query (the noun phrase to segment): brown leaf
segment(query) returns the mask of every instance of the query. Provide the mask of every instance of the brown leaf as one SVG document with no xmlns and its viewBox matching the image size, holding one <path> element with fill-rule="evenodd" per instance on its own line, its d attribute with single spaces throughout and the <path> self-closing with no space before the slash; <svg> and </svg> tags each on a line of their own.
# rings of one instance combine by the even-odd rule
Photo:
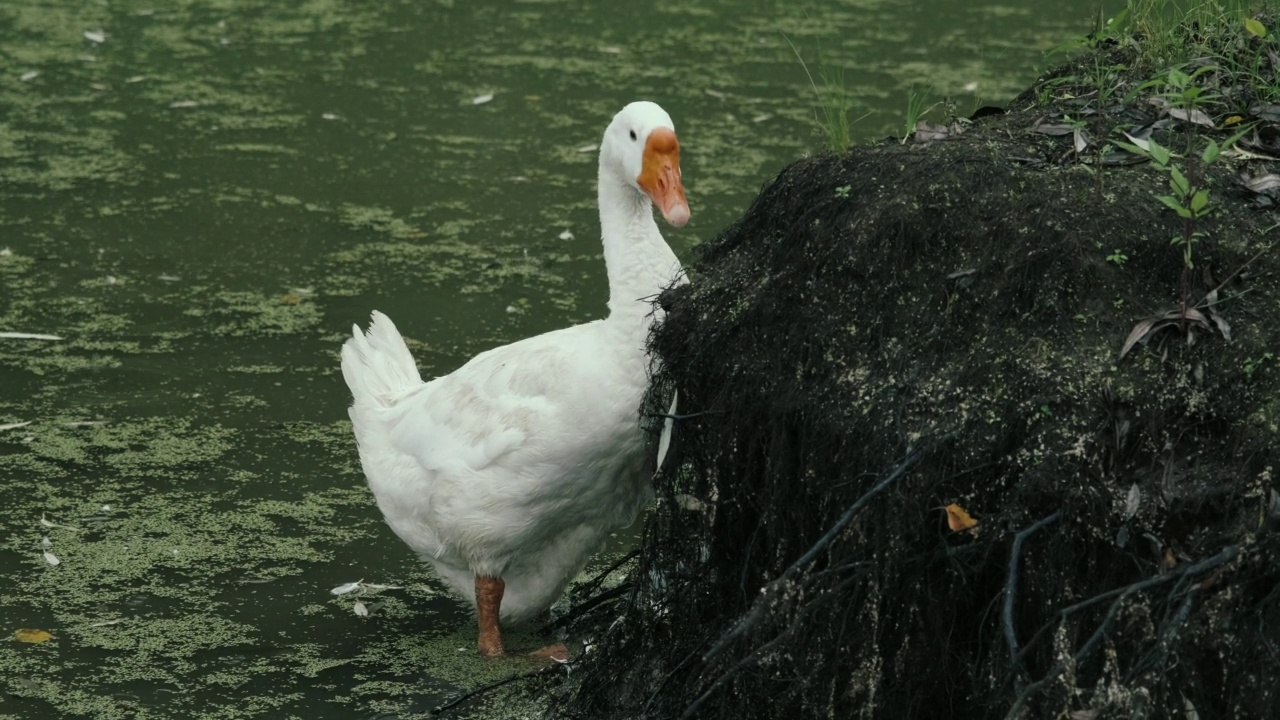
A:
<svg viewBox="0 0 1280 720">
<path fill-rule="evenodd" d="M 973 531 L 978 526 L 978 522 L 965 511 L 962 507 L 955 503 L 951 503 L 944 508 L 947 514 L 948 527 L 954 532 Z"/>
<path fill-rule="evenodd" d="M 1166 547 L 1163 555 L 1162 564 L 1163 568 L 1167 570 L 1173 569 L 1177 565 L 1177 561 L 1170 547 Z"/>
<path fill-rule="evenodd" d="M 40 629 L 17 629 L 14 634 L 15 639 L 19 642 L 26 643 L 44 643 L 53 638 L 50 632 Z"/>
<path fill-rule="evenodd" d="M 1183 312 L 1177 309 L 1173 309 L 1161 315 L 1147 318 L 1137 323 L 1131 331 L 1123 346 L 1118 359 L 1122 359 L 1136 344 L 1140 343 L 1146 344 L 1152 335 L 1168 327 L 1180 326 L 1184 320 Z M 1209 331 L 1213 331 L 1213 327 L 1203 313 L 1194 308 L 1188 308 L 1186 312 L 1185 321 Z M 1195 339 L 1193 334 L 1188 333 L 1188 343 L 1193 343 Z"/>
</svg>

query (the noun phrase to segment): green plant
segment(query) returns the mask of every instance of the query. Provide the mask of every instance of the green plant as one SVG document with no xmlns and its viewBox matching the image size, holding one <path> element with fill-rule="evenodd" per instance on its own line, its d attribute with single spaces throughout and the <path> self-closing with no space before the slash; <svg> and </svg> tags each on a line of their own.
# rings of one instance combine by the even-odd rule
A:
<svg viewBox="0 0 1280 720">
<path fill-rule="evenodd" d="M 1122 267 L 1129 257 L 1123 253 L 1120 249 L 1115 249 L 1114 252 L 1106 257 L 1107 261 Z"/>
<path fill-rule="evenodd" d="M 837 198 L 844 199 L 848 198 L 851 190 L 851 185 L 843 185 L 835 188 L 835 195 Z"/>
<path fill-rule="evenodd" d="M 940 104 L 935 103 L 927 108 L 925 106 L 929 92 L 912 88 L 908 96 L 907 110 L 904 120 L 904 132 L 901 141 L 904 145 L 916 130 L 922 117 Z"/>
<path fill-rule="evenodd" d="M 1256 359 L 1251 356 L 1245 359 L 1242 368 L 1246 376 L 1250 377 L 1262 366 L 1268 362 L 1273 362 L 1275 358 L 1274 354 L 1270 352 L 1266 352 Z"/>
<path fill-rule="evenodd" d="M 1170 194 L 1156 196 L 1157 200 L 1175 212 L 1181 220 L 1180 232 L 1171 239 L 1171 244 L 1181 249 L 1183 264 L 1181 288 L 1181 312 L 1185 319 L 1189 308 L 1192 272 L 1194 268 L 1194 246 L 1205 236 L 1200 227 L 1202 222 L 1213 210 L 1205 176 L 1206 168 L 1218 160 L 1223 149 L 1228 148 L 1253 128 L 1249 127 L 1228 138 L 1221 144 L 1210 138 L 1199 156 L 1199 164 L 1174 162 L 1181 157 L 1152 139 L 1142 140 L 1126 134 L 1132 143 L 1116 142 L 1117 146 L 1150 159 L 1156 166 L 1168 173 Z M 1196 80 L 1218 69 L 1214 66 L 1202 66 L 1189 74 L 1177 67 L 1168 69 L 1162 76 L 1142 85 L 1139 89 L 1155 87 L 1162 88 L 1158 94 L 1169 105 L 1169 114 L 1183 122 L 1187 158 L 1194 155 L 1194 125 L 1213 127 L 1214 123 L 1200 108 L 1218 103 L 1219 96 L 1204 89 Z"/>
<path fill-rule="evenodd" d="M 806 75 L 815 96 L 816 106 L 814 113 L 815 124 L 826 139 L 829 149 L 835 152 L 842 152 L 848 148 L 852 140 L 850 113 L 853 107 L 852 95 L 844 84 L 843 68 L 820 64 L 819 69 L 819 76 L 822 80 L 821 89 L 815 80 L 805 61 L 794 44 L 784 35 Z"/>
</svg>

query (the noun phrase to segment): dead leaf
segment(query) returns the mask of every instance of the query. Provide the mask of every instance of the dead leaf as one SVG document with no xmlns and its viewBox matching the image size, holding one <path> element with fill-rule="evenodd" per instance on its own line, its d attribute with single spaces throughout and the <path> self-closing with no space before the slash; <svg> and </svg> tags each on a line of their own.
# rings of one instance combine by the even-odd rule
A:
<svg viewBox="0 0 1280 720">
<path fill-rule="evenodd" d="M 1214 122 L 1207 114 L 1200 110 L 1196 109 L 1173 108 L 1168 111 L 1170 116 L 1180 120 L 1211 128 L 1215 126 Z"/>
<path fill-rule="evenodd" d="M 955 503 L 951 503 L 944 508 L 947 514 L 948 525 L 952 532 L 973 531 L 978 526 L 978 522 L 965 511 L 962 507 Z"/>
<path fill-rule="evenodd" d="M 1074 149 L 1077 154 L 1083 152 L 1091 142 L 1087 134 L 1083 130 L 1075 129 L 1073 136 L 1073 145 Z"/>
<path fill-rule="evenodd" d="M 43 556 L 46 562 L 51 566 L 57 566 L 61 564 L 61 560 L 56 556 L 52 553 L 48 551 L 44 551 Z"/>
<path fill-rule="evenodd" d="M 84 31 L 83 36 L 86 39 L 96 44 L 100 44 L 105 42 L 106 36 L 102 30 L 92 30 L 90 31 Z"/>
<path fill-rule="evenodd" d="M 1280 189 L 1280 175 L 1273 173 L 1268 173 L 1256 176 L 1241 175 L 1241 182 L 1245 187 L 1253 192 L 1260 194 L 1266 193 L 1273 190 Z"/>
<path fill-rule="evenodd" d="M 18 642 L 27 643 L 43 643 L 49 641 L 53 637 L 50 632 L 40 629 L 31 629 L 23 628 L 15 631 L 14 636 Z"/>
<path fill-rule="evenodd" d="M 369 610 L 363 601 L 358 601 L 354 604 L 353 609 L 354 613 L 358 616 L 365 617 L 369 615 Z"/>
<path fill-rule="evenodd" d="M 494 98 L 494 93 L 486 93 L 477 96 L 472 99 L 472 105 L 482 105 L 491 102 Z"/>
<path fill-rule="evenodd" d="M 1086 709 L 1082 710 L 1072 711 L 1070 715 L 1071 720 L 1096 720 L 1100 715 L 1101 711 L 1098 709 Z"/>
<path fill-rule="evenodd" d="M 1166 547 L 1164 553 L 1162 561 L 1162 566 L 1167 570 L 1172 569 L 1177 565 L 1177 561 L 1170 547 Z"/>
<path fill-rule="evenodd" d="M 18 422 L 5 424 L 0 425 L 0 431 L 4 431 L 14 429 L 25 427 L 31 424 L 34 421 L 26 421 L 22 422 Z"/>
<path fill-rule="evenodd" d="M 926 121 L 918 121 L 913 140 L 916 142 L 927 142 L 935 140 L 946 139 L 951 133 L 949 128 L 946 125 L 930 123 Z"/>
<path fill-rule="evenodd" d="M 1258 105 L 1249 108 L 1249 113 L 1265 121 L 1275 123 L 1280 122 L 1280 104 L 1265 105 Z"/>
<path fill-rule="evenodd" d="M 1032 132 L 1054 136 L 1063 136 L 1075 133 L 1077 129 L 1074 125 L 1063 123 L 1050 123 L 1044 122 L 1045 118 L 1039 118 L 1030 128 Z"/>
<path fill-rule="evenodd" d="M 1135 516 L 1140 504 L 1142 495 L 1137 483 L 1133 483 L 1128 492 L 1126 500 L 1125 515 L 1126 520 L 1133 518 Z"/>
<path fill-rule="evenodd" d="M 1123 346 L 1118 359 L 1122 359 L 1136 344 L 1141 343 L 1145 345 L 1156 333 L 1169 327 L 1179 327 L 1184 321 L 1182 310 L 1173 309 L 1160 316 L 1155 316 L 1142 320 L 1133 327 Z M 1185 319 L 1188 324 L 1198 326 L 1205 330 L 1212 331 L 1213 329 L 1205 315 L 1194 308 L 1187 308 Z M 1188 331 L 1188 343 L 1193 343 L 1195 339 L 1193 334 Z"/>
</svg>

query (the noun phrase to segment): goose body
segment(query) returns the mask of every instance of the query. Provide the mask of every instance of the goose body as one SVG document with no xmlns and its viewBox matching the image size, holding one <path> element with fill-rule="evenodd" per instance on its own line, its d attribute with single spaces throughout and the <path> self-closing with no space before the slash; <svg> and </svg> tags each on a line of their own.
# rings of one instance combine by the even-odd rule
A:
<svg viewBox="0 0 1280 720">
<path fill-rule="evenodd" d="M 638 411 L 647 378 L 646 336 L 655 317 L 647 299 L 681 276 L 680 265 L 658 230 L 651 211 L 654 203 L 671 224 L 682 227 L 690 216 L 679 172 L 679 148 L 669 116 L 653 102 L 629 104 L 612 120 L 601 144 L 598 189 L 603 245 L 610 286 L 609 317 L 532 337 L 481 353 L 450 374 L 424 383 L 399 332 L 389 318 L 375 311 L 367 332 L 356 328 L 342 350 L 342 373 L 354 397 L 350 412 L 366 479 L 388 524 L 409 547 L 433 565 L 439 576 L 462 597 L 476 605 L 480 627 L 478 647 L 485 656 L 503 654 L 500 623 L 527 620 L 551 606 L 612 530 L 630 523 L 652 494 Z"/>
</svg>

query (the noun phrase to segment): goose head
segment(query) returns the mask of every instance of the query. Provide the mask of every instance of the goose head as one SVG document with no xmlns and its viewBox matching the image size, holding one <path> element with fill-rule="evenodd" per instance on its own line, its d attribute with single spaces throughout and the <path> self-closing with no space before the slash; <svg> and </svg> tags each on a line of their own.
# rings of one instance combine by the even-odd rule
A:
<svg viewBox="0 0 1280 720">
<path fill-rule="evenodd" d="M 601 182 L 607 178 L 651 200 L 670 225 L 683 227 L 690 219 L 690 211 L 681 180 L 678 143 L 671 118 L 662 108 L 653 102 L 637 101 L 626 106 L 615 116 L 605 132 L 600 151 Z"/>
</svg>

